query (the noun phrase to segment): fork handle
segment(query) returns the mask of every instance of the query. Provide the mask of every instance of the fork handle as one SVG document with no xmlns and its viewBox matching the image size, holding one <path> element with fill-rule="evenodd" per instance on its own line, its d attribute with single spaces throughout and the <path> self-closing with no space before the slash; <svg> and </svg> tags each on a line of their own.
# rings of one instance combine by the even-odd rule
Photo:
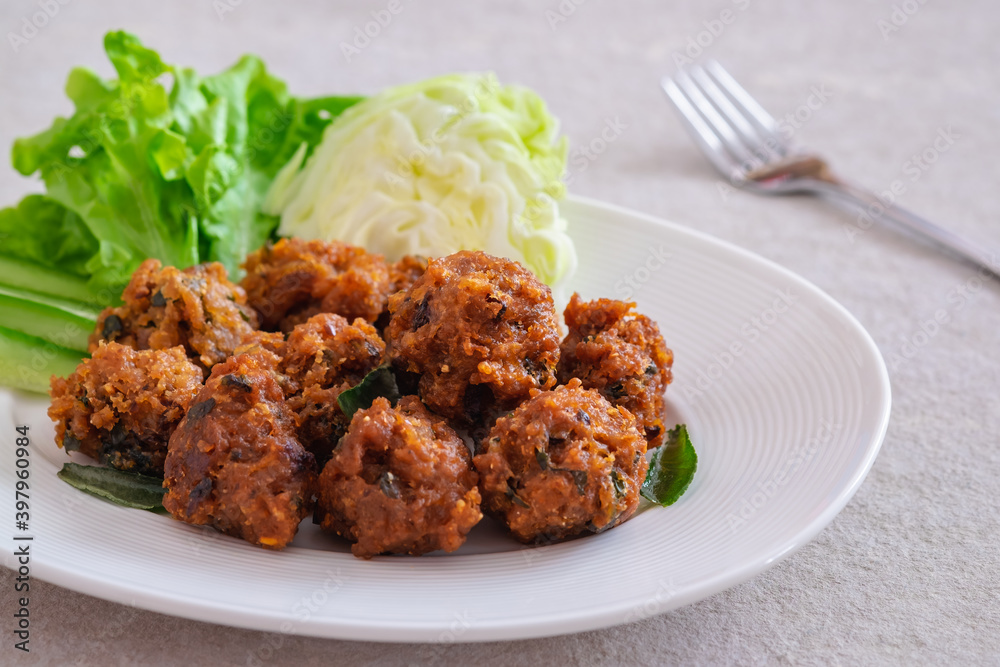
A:
<svg viewBox="0 0 1000 667">
<path fill-rule="evenodd" d="M 856 222 L 859 233 L 865 231 L 877 220 L 887 221 L 914 235 L 930 241 L 986 271 L 996 278 L 1000 278 L 1000 257 L 997 253 L 943 228 L 916 214 L 900 206 L 891 203 L 887 205 L 872 192 L 860 187 L 833 177 L 816 182 L 817 191 L 842 202 L 850 204 L 859 214 Z"/>
</svg>

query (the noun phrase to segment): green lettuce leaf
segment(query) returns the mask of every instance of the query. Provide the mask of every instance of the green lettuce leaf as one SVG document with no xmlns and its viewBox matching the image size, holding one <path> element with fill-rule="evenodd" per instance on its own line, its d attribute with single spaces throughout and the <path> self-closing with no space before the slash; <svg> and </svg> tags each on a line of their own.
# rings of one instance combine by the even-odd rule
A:
<svg viewBox="0 0 1000 667">
<path fill-rule="evenodd" d="M 46 196 L 35 195 L 0 215 L 4 255 L 31 260 L 88 278 L 92 291 L 118 294 L 136 267 L 148 256 L 179 268 L 210 260 L 220 261 L 238 278 L 240 261 L 273 234 L 278 218 L 261 212 L 261 204 L 274 176 L 300 145 L 316 146 L 327 124 L 359 98 L 325 98 L 306 102 L 290 96 L 284 83 L 269 73 L 260 59 L 249 55 L 219 74 L 202 77 L 190 69 L 171 66 L 127 32 L 112 32 L 105 36 L 104 47 L 119 77 L 110 81 L 83 67 L 71 71 L 65 89 L 76 110 L 70 118 L 57 118 L 47 130 L 14 142 L 12 164 L 24 175 L 39 174 L 46 185 Z M 50 233 L 46 242 L 57 246 L 58 254 L 38 241 L 39 221 Z"/>
<path fill-rule="evenodd" d="M 101 308 L 116 304 L 133 271 L 149 256 L 181 268 L 207 261 L 220 261 L 237 280 L 242 259 L 273 235 L 279 218 L 262 212 L 262 202 L 276 174 L 294 154 L 310 154 L 331 121 L 361 98 L 336 96 L 303 101 L 290 96 L 284 83 L 269 73 L 260 59 L 247 55 L 225 71 L 208 77 L 163 62 L 159 55 L 126 31 L 107 33 L 103 46 L 118 76 L 108 80 L 85 68 L 71 70 L 64 90 L 75 107 L 70 118 L 56 118 L 47 130 L 15 141 L 10 159 L 21 175 L 39 175 L 45 186 L 45 195 L 28 195 L 16 206 L 0 210 L 0 312 L 3 326 L 31 336 L 14 347 L 0 348 L 0 366 L 19 363 L 15 355 L 28 341 L 43 338 L 86 350 L 86 325 Z M 0 376 L 0 384 L 12 384 Z"/>
<path fill-rule="evenodd" d="M 52 375 L 66 376 L 73 372 L 84 357 L 84 353 L 62 347 L 32 336 L 0 326 L 0 385 L 46 394 L 49 389 L 49 380 Z"/>
<path fill-rule="evenodd" d="M 33 194 L 25 197 L 18 205 L 0 210 L 0 254 L 23 261 L 32 262 L 60 273 L 85 278 L 89 276 L 85 266 L 98 249 L 98 242 L 79 216 L 61 204 L 43 195 Z M 0 281 L 7 283 L 13 277 L 4 271 L 0 276 Z"/>
</svg>

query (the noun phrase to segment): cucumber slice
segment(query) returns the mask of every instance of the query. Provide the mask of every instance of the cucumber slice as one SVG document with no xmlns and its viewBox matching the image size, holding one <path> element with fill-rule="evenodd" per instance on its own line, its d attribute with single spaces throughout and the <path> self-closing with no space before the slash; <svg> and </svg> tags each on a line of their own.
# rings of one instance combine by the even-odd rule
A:
<svg viewBox="0 0 1000 667">
<path fill-rule="evenodd" d="M 88 346 L 88 338 L 96 325 L 96 318 L 84 317 L 56 307 L 0 293 L 0 326 L 43 339 L 62 347 L 81 350 L 86 350 Z"/>
<path fill-rule="evenodd" d="M 49 390 L 49 379 L 52 375 L 69 376 L 86 355 L 79 351 L 63 348 L 45 340 L 0 326 L 0 384 L 26 390 L 46 394 Z"/>
</svg>

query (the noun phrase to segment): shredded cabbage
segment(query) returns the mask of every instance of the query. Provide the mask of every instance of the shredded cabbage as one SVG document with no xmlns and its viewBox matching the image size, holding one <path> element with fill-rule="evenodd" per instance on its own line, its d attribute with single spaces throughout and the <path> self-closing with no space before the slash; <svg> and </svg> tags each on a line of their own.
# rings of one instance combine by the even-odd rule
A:
<svg viewBox="0 0 1000 667">
<path fill-rule="evenodd" d="M 304 145 L 278 174 L 264 202 L 264 210 L 280 217 L 279 234 L 306 238 L 335 239 L 384 254 L 393 261 L 408 253 L 437 257 L 464 249 L 478 249 L 522 262 L 554 290 L 557 300 L 576 266 L 576 252 L 557 204 L 566 192 L 561 178 L 566 168 L 567 142 L 558 136 L 558 123 L 535 93 L 522 87 L 500 85 L 493 74 L 443 76 L 386 90 L 353 106 L 326 128 L 321 142 L 307 161 Z"/>
</svg>

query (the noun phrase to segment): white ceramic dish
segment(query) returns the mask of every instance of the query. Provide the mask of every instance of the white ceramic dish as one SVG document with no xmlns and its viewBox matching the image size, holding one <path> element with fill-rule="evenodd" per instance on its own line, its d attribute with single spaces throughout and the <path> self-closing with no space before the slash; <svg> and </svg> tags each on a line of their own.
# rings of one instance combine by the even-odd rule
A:
<svg viewBox="0 0 1000 667">
<path fill-rule="evenodd" d="M 293 546 L 278 554 L 149 512 L 119 508 L 70 488 L 55 476 L 67 456 L 55 447 L 45 399 L 0 388 L 0 440 L 13 446 L 14 426 L 29 425 L 32 440 L 31 493 L 32 576 L 95 596 L 192 619 L 279 632 L 362 640 L 440 642 L 525 638 L 587 630 L 636 620 L 702 599 L 751 578 L 811 540 L 842 509 L 860 485 L 877 455 L 890 415 L 890 388 L 884 364 L 871 338 L 848 312 L 805 280 L 753 254 L 685 228 L 597 202 L 573 198 L 564 208 L 581 256 L 575 287 L 585 298 L 632 296 L 658 323 L 675 354 L 674 383 L 668 392 L 668 422 L 686 422 L 699 454 L 699 471 L 687 494 L 672 508 L 650 508 L 607 533 L 546 547 L 524 548 L 487 522 L 475 529 L 468 544 L 456 554 L 356 560 L 339 540 L 322 535 L 307 520 Z M 0 468 L 0 492 L 13 522 L 13 448 L 4 446 L 8 459 Z M 15 568 L 10 549 L 4 549 L 4 565 Z"/>
</svg>

